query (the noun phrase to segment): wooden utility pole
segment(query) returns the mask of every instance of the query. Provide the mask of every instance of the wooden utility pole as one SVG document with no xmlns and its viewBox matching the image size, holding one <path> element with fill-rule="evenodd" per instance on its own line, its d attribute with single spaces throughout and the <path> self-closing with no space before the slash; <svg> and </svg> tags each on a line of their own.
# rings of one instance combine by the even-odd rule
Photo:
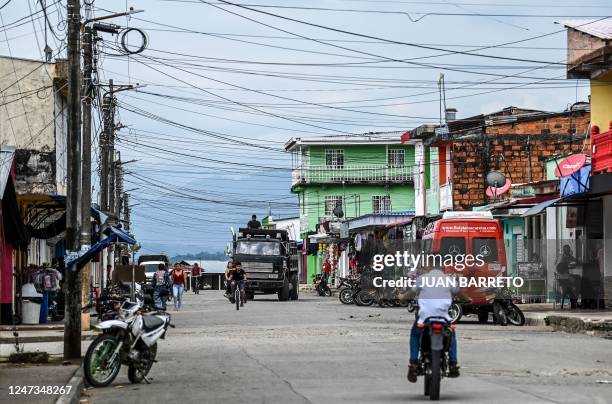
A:
<svg viewBox="0 0 612 404">
<path fill-rule="evenodd" d="M 79 219 L 80 163 L 81 154 L 80 149 L 81 110 L 80 63 L 80 0 L 67 0 L 67 30 L 68 84 L 68 93 L 67 108 L 68 114 L 67 133 L 67 186 L 66 209 L 66 233 L 65 237 L 67 252 L 76 252 L 79 248 Z M 64 359 L 78 359 L 81 355 L 81 284 L 80 273 L 74 266 L 65 270 L 65 318 L 64 341 Z"/>
</svg>

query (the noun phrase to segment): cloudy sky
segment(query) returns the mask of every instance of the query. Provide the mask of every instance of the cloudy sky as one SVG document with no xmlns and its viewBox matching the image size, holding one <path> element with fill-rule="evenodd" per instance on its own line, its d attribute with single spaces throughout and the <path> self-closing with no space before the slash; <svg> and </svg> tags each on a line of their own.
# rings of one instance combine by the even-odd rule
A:
<svg viewBox="0 0 612 404">
<path fill-rule="evenodd" d="M 244 225 L 252 213 L 265 216 L 269 208 L 276 217 L 296 215 L 297 200 L 289 191 L 291 162 L 282 145 L 292 137 L 332 136 L 340 134 L 407 130 L 439 119 L 438 79 L 444 74 L 447 106 L 457 108 L 459 117 L 494 111 L 509 105 L 560 112 L 574 102 L 588 100 L 588 83 L 565 80 L 566 36 L 563 26 L 554 23 L 561 20 L 602 18 L 612 13 L 611 2 L 499 0 L 423 1 L 380 0 L 271 0 L 241 1 L 243 8 L 225 1 L 169 0 L 88 0 L 96 17 L 122 11 L 131 6 L 145 12 L 112 20 L 115 24 L 143 29 L 149 39 L 145 52 L 127 57 L 121 50 L 120 39 L 104 32 L 99 43 L 99 83 L 140 84 L 139 90 L 120 92 L 117 118 L 124 127 L 119 131 L 117 148 L 126 164 L 125 188 L 130 191 L 135 233 L 146 251 L 174 253 L 222 250 L 229 237 L 229 226 Z M 63 47 L 65 34 L 66 1 L 46 0 L 49 23 L 46 30 L 39 0 L 14 0 L 1 10 L 0 54 L 40 59 L 46 42 L 55 52 Z M 128 44 L 136 47 L 141 39 L 134 31 L 125 37 Z"/>
</svg>

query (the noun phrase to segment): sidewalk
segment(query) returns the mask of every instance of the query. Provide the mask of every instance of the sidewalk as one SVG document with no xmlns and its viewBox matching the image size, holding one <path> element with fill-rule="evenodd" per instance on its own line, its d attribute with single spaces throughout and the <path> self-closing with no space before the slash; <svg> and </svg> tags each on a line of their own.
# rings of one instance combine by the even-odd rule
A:
<svg viewBox="0 0 612 404">
<path fill-rule="evenodd" d="M 57 360 L 47 364 L 22 364 L 0 363 L 0 402 L 23 402 L 72 404 L 78 403 L 83 385 L 83 377 L 79 362 L 63 364 Z M 25 388 L 29 390 L 30 386 L 34 386 L 31 391 L 21 391 Z M 64 387 L 64 394 L 60 394 L 60 387 Z M 15 394 L 18 392 L 23 394 Z"/>
<path fill-rule="evenodd" d="M 573 333 L 585 333 L 599 336 L 612 337 L 612 311 L 581 310 L 557 309 L 553 311 L 553 304 L 521 304 L 517 306 L 524 312 L 526 320 L 526 325 L 537 326 L 547 325 L 551 327 L 556 331 L 561 331 Z"/>
</svg>

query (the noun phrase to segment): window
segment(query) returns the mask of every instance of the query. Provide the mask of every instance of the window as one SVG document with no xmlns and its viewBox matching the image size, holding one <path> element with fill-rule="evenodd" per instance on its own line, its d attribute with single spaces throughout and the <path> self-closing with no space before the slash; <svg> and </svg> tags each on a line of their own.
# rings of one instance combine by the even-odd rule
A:
<svg viewBox="0 0 612 404">
<path fill-rule="evenodd" d="M 496 262 L 498 258 L 498 248 L 497 239 L 493 238 L 474 238 L 472 241 L 472 250 L 474 255 L 482 255 L 484 262 Z"/>
<path fill-rule="evenodd" d="M 236 254 L 253 255 L 276 256 L 280 255 L 280 242 L 276 241 L 239 241 L 237 244 Z"/>
<path fill-rule="evenodd" d="M 456 256 L 459 255 L 465 255 L 466 251 L 466 242 L 465 238 L 461 237 L 443 237 L 441 240 L 441 249 L 440 253 L 443 257 L 446 255 Z"/>
<path fill-rule="evenodd" d="M 342 207 L 343 202 L 342 197 L 343 196 L 325 196 L 325 215 L 329 216 L 333 215 L 333 210 L 338 206 Z"/>
<path fill-rule="evenodd" d="M 340 149 L 325 149 L 325 156 L 326 164 L 327 168 L 336 169 L 340 169 L 344 168 L 344 150 Z"/>
<path fill-rule="evenodd" d="M 389 149 L 388 152 L 388 157 L 387 155 L 388 160 L 387 162 L 390 167 L 403 167 L 405 164 L 405 150 L 403 149 Z"/>
<path fill-rule="evenodd" d="M 390 196 L 388 195 L 383 196 L 379 195 L 373 195 L 372 198 L 372 213 L 378 213 L 392 211 L 391 200 Z"/>
</svg>

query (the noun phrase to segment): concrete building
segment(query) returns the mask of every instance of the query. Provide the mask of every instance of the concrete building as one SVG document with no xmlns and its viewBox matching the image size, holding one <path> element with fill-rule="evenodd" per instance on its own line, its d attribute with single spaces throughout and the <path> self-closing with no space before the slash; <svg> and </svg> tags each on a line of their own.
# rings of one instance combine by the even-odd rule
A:
<svg viewBox="0 0 612 404">
<path fill-rule="evenodd" d="M 298 138 L 292 139 L 286 143 L 285 150 L 292 153 L 292 192 L 297 194 L 299 200 L 300 228 L 300 238 L 307 240 L 308 236 L 317 233 L 317 227 L 322 224 L 342 220 L 346 220 L 370 214 L 396 213 L 400 212 L 413 215 L 418 208 L 415 202 L 417 189 L 422 185 L 422 144 L 420 140 L 413 140 L 403 143 L 394 135 L 366 135 L 356 136 L 336 136 L 304 139 Z M 309 281 L 314 273 L 320 272 L 322 258 L 325 254 L 321 243 L 310 243 L 305 264 Z M 313 244 L 319 244 L 319 252 L 315 253 Z M 341 209 L 342 215 L 341 219 L 337 215 Z"/>
</svg>

